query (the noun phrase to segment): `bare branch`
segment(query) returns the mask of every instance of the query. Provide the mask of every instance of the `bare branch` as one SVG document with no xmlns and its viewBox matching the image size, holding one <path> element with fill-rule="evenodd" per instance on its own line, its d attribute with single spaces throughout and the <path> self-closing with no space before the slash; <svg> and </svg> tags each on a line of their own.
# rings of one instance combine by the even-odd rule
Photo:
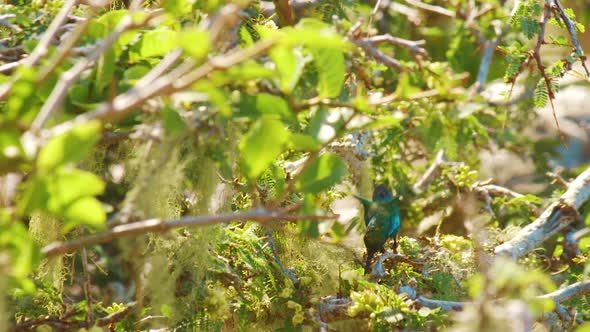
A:
<svg viewBox="0 0 590 332">
<path fill-rule="evenodd" d="M 559 303 L 565 302 L 578 297 L 590 294 L 590 281 L 581 281 L 568 286 L 562 289 L 543 295 L 542 295 L 537 298 L 544 299 L 552 299 Z"/>
<path fill-rule="evenodd" d="M 47 257 L 65 254 L 73 252 L 81 248 L 85 247 L 109 242 L 119 238 L 150 233 L 161 233 L 169 231 L 176 228 L 185 227 L 198 227 L 235 221 L 253 221 L 264 223 L 275 221 L 321 220 L 330 220 L 337 219 L 339 215 L 301 215 L 285 214 L 280 211 L 272 211 L 260 208 L 237 214 L 231 213 L 218 215 L 204 216 L 195 216 L 172 220 L 152 219 L 115 226 L 111 229 L 95 234 L 78 238 L 69 242 L 56 241 L 46 246 L 42 249 L 42 253 Z"/>
<path fill-rule="evenodd" d="M 565 11 L 562 5 L 559 0 L 554 0 L 554 2 L 561 18 L 564 22 L 567 28 L 573 43 L 575 47 L 576 54 L 580 57 L 584 70 L 585 68 L 586 75 L 590 75 L 590 72 L 585 63 L 586 58 L 580 45 L 579 41 L 577 37 L 576 30 L 575 26 Z"/>
<path fill-rule="evenodd" d="M 48 316 L 36 319 L 28 320 L 17 324 L 10 329 L 12 331 L 29 331 L 34 328 L 45 325 L 62 330 L 70 330 L 84 328 L 89 328 L 95 325 L 99 327 L 104 327 L 118 322 L 122 320 L 137 306 L 137 302 L 130 302 L 123 309 L 91 322 L 69 319 L 77 313 L 76 311 L 72 311 L 66 314 L 62 317 Z"/>
<path fill-rule="evenodd" d="M 420 1 L 414 0 L 406 0 L 406 4 L 407 3 L 421 9 L 432 12 L 442 15 L 446 16 L 451 17 L 451 18 L 456 16 L 455 12 L 442 7 L 424 3 Z"/>
<path fill-rule="evenodd" d="M 294 17 L 292 9 L 290 4 L 288 0 L 272 0 L 275 7 L 275 12 L 278 17 L 279 24 L 281 27 L 293 25 L 294 23 Z"/>
<path fill-rule="evenodd" d="M 441 165 L 446 161 L 444 155 L 444 149 L 440 149 L 437 153 L 433 162 L 432 163 L 423 175 L 415 184 L 413 188 L 416 193 L 421 193 L 436 177 Z"/>
<path fill-rule="evenodd" d="M 428 54 L 426 50 L 420 46 L 425 44 L 424 40 L 413 41 L 404 39 L 397 37 L 392 36 L 389 34 L 382 35 L 378 35 L 365 39 L 370 42 L 374 45 L 381 43 L 388 43 L 395 46 L 400 46 L 408 48 L 412 53 L 419 54 L 423 56 L 427 56 Z"/>
<path fill-rule="evenodd" d="M 532 223 L 523 228 L 513 239 L 500 245 L 495 248 L 495 253 L 499 255 L 507 255 L 515 259 L 528 253 L 538 247 L 541 243 L 567 226 L 579 218 L 577 210 L 590 198 L 590 168 L 588 168 L 573 181 L 570 184 L 568 189 L 560 198 L 560 199 L 552 204 Z"/>
<path fill-rule="evenodd" d="M 49 46 L 52 41 L 56 36 L 60 27 L 65 23 L 68 18 L 69 14 L 73 7 L 77 4 L 77 0 L 67 0 L 62 6 L 59 12 L 49 26 L 41 39 L 29 57 L 25 58 L 22 63 L 27 66 L 33 66 L 39 62 L 43 57 L 47 55 L 49 50 Z"/>
<path fill-rule="evenodd" d="M 162 13 L 161 11 L 153 11 L 148 13 L 145 18 L 138 22 L 134 22 L 131 12 L 121 19 L 121 21 L 110 36 L 96 46 L 89 56 L 84 58 L 77 63 L 69 70 L 62 74 L 59 81 L 55 86 L 47 100 L 43 105 L 37 116 L 30 127 L 33 132 L 40 130 L 51 115 L 60 105 L 67 94 L 70 86 L 77 81 L 80 76 L 87 68 L 95 63 L 119 38 L 125 31 L 143 26 L 156 16 Z"/>
<path fill-rule="evenodd" d="M 82 250 L 81 255 L 83 271 L 83 278 L 84 276 L 83 285 L 84 295 L 86 300 L 87 312 L 86 321 L 90 324 L 94 319 L 93 311 L 92 300 L 90 289 L 91 285 L 91 280 L 88 268 L 88 255 L 85 246 Z"/>
<path fill-rule="evenodd" d="M 180 91 L 189 87 L 196 82 L 204 78 L 211 73 L 218 70 L 223 70 L 243 62 L 257 55 L 266 51 L 276 43 L 276 39 L 264 39 L 245 49 L 236 49 L 226 54 L 222 54 L 212 58 L 206 63 L 191 72 L 192 64 L 186 66 L 180 65 L 183 69 L 173 71 L 145 85 L 138 85 L 126 92 L 118 96 L 111 102 L 105 102 L 97 106 L 96 110 L 92 112 L 82 114 L 70 121 L 65 122 L 49 129 L 43 134 L 43 138 L 49 138 L 63 133 L 68 131 L 77 125 L 96 119 L 104 121 L 110 121 L 121 118 L 133 110 L 133 108 L 150 99 L 164 94 L 168 94 Z"/>
<path fill-rule="evenodd" d="M 350 29 L 348 35 L 351 41 L 365 51 L 366 53 L 377 61 L 393 69 L 404 72 L 405 70 L 399 61 L 387 55 L 375 48 L 373 43 L 369 39 L 361 38 L 361 30 L 360 32 L 361 23 L 359 22 Z"/>
</svg>

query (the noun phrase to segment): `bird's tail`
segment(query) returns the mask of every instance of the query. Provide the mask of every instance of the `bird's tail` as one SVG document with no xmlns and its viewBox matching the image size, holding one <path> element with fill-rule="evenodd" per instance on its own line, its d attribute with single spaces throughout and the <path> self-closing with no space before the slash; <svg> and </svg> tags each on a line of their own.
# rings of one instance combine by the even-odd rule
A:
<svg viewBox="0 0 590 332">
<path fill-rule="evenodd" d="M 374 252 L 368 252 L 366 261 L 365 266 L 365 275 L 370 273 L 369 272 L 371 267 L 371 263 L 374 256 Z"/>
</svg>

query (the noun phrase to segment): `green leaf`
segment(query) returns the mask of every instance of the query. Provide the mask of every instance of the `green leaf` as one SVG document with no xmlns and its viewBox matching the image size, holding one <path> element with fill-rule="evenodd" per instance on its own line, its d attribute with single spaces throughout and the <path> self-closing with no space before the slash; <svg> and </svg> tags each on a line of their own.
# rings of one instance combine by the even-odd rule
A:
<svg viewBox="0 0 590 332">
<path fill-rule="evenodd" d="M 302 73 L 303 65 L 300 65 L 297 57 L 292 48 L 278 46 L 272 49 L 270 53 L 271 58 L 275 64 L 280 80 L 281 91 L 288 95 L 293 91 Z"/>
<path fill-rule="evenodd" d="M 66 220 L 62 230 L 65 233 L 80 225 L 87 225 L 97 227 L 103 226 L 106 220 L 106 213 L 101 203 L 96 199 L 92 197 L 84 197 L 74 202 L 65 210 L 63 215 Z"/>
<path fill-rule="evenodd" d="M 299 191 L 307 193 L 318 193 L 335 185 L 347 174 L 347 165 L 337 154 L 327 153 L 314 160 L 308 168 L 304 170 L 297 182 L 296 187 Z"/>
<path fill-rule="evenodd" d="M 188 14 L 192 11 L 192 2 L 187 0 L 165 0 L 163 6 L 165 11 L 175 17 L 183 15 Z"/>
<path fill-rule="evenodd" d="M 116 55 L 114 50 L 109 50 L 100 57 L 97 63 L 96 70 L 96 80 L 94 80 L 94 89 L 95 95 L 99 96 L 103 94 L 105 89 L 110 82 L 113 78 L 115 72 L 116 64 Z"/>
<path fill-rule="evenodd" d="M 239 29 L 239 35 L 240 45 L 243 46 L 250 46 L 254 44 L 254 41 L 252 36 L 248 29 L 245 25 L 242 25 Z"/>
<path fill-rule="evenodd" d="M 60 166 L 81 161 L 91 150 L 100 139 L 101 125 L 99 120 L 94 120 L 75 127 L 69 131 L 59 136 L 52 138 L 40 151 L 37 161 L 37 166 L 40 173 L 48 173 Z"/>
<path fill-rule="evenodd" d="M 326 48 L 338 50 L 343 50 L 351 46 L 341 35 L 337 33 L 333 26 L 319 20 L 310 18 L 304 18 L 293 28 L 288 27 L 280 30 L 283 35 L 281 39 L 281 44 L 290 47 L 301 45 L 311 48 Z"/>
<path fill-rule="evenodd" d="M 303 134 L 291 134 L 289 142 L 289 146 L 293 149 L 298 151 L 309 152 L 314 152 L 319 151 L 321 146 L 319 142 L 313 137 L 309 135 Z"/>
<path fill-rule="evenodd" d="M 173 49 L 177 47 L 178 36 L 178 32 L 165 29 L 160 29 L 147 32 L 141 37 L 140 41 L 133 45 L 130 52 L 130 61 L 137 62 L 146 58 L 163 56 Z"/>
<path fill-rule="evenodd" d="M 90 172 L 77 169 L 61 169 L 47 180 L 49 197 L 47 204 L 47 210 L 55 215 L 60 215 L 74 202 L 79 199 L 89 196 L 94 196 L 102 194 L 105 188 L 105 184 L 100 177 Z"/>
<path fill-rule="evenodd" d="M 283 119 L 287 119 L 291 121 L 295 121 L 295 116 L 284 99 L 274 95 L 263 93 L 261 93 L 256 96 L 256 110 L 262 115 L 279 115 Z"/>
<path fill-rule="evenodd" d="M 208 32 L 196 29 L 192 29 L 190 30 L 185 30 L 181 31 L 178 35 L 178 43 L 181 48 L 192 57 L 197 60 L 201 60 L 205 56 L 208 54 L 210 47 L 210 42 Z"/>
<path fill-rule="evenodd" d="M 284 127 L 283 123 L 277 120 L 267 119 L 259 119 L 244 136 L 239 145 L 239 149 L 242 159 L 242 168 L 249 179 L 254 180 L 283 152 L 284 146 L 288 139 L 289 133 Z"/>
<path fill-rule="evenodd" d="M 343 52 L 336 49 L 324 48 L 321 48 L 313 50 L 314 61 L 318 72 L 318 92 L 321 98 L 333 98 L 339 96 L 344 83 L 345 73 L 345 64 Z"/>
<path fill-rule="evenodd" d="M 372 130 L 383 129 L 398 126 L 404 119 L 404 117 L 398 116 L 381 116 L 368 123 L 365 125 L 359 127 L 359 129 L 368 130 Z"/>
<path fill-rule="evenodd" d="M 317 237 L 320 235 L 318 222 L 315 220 L 300 220 L 297 224 L 299 228 L 299 232 L 307 236 L 313 237 Z M 314 195 L 308 194 L 303 197 L 303 204 L 302 213 L 309 215 L 318 214 L 320 213 L 316 207 L 316 200 Z"/>
<path fill-rule="evenodd" d="M 171 138 L 177 138 L 183 136 L 187 131 L 187 125 L 178 112 L 170 107 L 164 107 L 162 113 L 163 121 L 163 125 L 166 132 Z"/>
<path fill-rule="evenodd" d="M 577 327 L 574 331 L 575 332 L 590 332 L 590 323 L 585 323 Z"/>
<path fill-rule="evenodd" d="M 408 98 L 414 93 L 420 92 L 421 90 L 417 88 L 412 86 L 410 80 L 410 75 L 406 73 L 403 73 L 400 78 L 395 92 L 398 97 L 403 98 Z"/>
<path fill-rule="evenodd" d="M 18 210 L 21 215 L 28 215 L 37 209 L 41 209 L 45 208 L 46 202 L 49 196 L 47 185 L 45 178 L 41 178 L 38 176 L 33 176 L 24 186 L 24 191 L 22 195 L 18 200 Z"/>
</svg>

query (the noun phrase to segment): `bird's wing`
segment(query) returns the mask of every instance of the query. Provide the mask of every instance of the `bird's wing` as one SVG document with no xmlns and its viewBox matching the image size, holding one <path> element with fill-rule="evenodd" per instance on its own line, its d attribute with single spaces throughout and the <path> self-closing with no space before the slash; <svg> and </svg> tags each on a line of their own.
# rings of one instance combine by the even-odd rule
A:
<svg viewBox="0 0 590 332">
<path fill-rule="evenodd" d="M 365 226 L 368 226 L 370 221 L 371 217 L 375 215 L 370 211 L 373 203 L 369 200 L 363 197 L 358 195 L 353 195 L 362 203 L 364 210 L 364 218 Z"/>
<path fill-rule="evenodd" d="M 399 230 L 401 225 L 401 221 L 399 212 L 399 208 L 396 203 L 393 210 L 393 214 L 390 216 L 389 221 L 390 223 L 388 235 L 389 238 L 393 237 Z"/>
<path fill-rule="evenodd" d="M 369 200 L 359 195 L 356 195 L 355 193 L 354 197 L 360 201 L 365 209 L 367 209 L 371 206 L 372 202 Z"/>
</svg>

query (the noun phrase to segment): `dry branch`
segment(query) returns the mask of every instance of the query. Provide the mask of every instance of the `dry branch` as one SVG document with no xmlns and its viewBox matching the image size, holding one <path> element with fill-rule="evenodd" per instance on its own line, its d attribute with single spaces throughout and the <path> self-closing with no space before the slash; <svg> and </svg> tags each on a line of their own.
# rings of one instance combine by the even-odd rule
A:
<svg viewBox="0 0 590 332">
<path fill-rule="evenodd" d="M 99 319 L 88 321 L 73 320 L 69 318 L 78 312 L 74 311 L 68 313 L 62 317 L 48 316 L 41 318 L 29 320 L 19 323 L 12 327 L 10 331 L 30 331 L 34 328 L 45 325 L 55 329 L 66 330 L 77 330 L 83 328 L 89 328 L 93 326 L 105 327 L 118 322 L 122 320 L 137 306 L 137 302 L 132 302 L 125 305 L 125 307 L 119 311 L 113 313 Z"/>
<path fill-rule="evenodd" d="M 105 102 L 97 106 L 96 110 L 92 112 L 81 114 L 72 120 L 60 124 L 47 130 L 42 136 L 48 138 L 65 133 L 77 125 L 96 119 L 104 121 L 110 121 L 122 118 L 130 112 L 137 106 L 150 99 L 158 96 L 172 93 L 187 89 L 196 82 L 206 77 L 214 71 L 223 70 L 243 62 L 266 51 L 275 44 L 276 39 L 264 39 L 245 49 L 235 49 L 227 53 L 216 56 L 198 68 L 192 71 L 192 63 L 185 66 L 185 62 L 169 73 L 154 80 L 145 85 L 138 85 L 126 92 L 117 96 L 113 101 Z"/>
<path fill-rule="evenodd" d="M 585 69 L 586 75 L 590 75 L 590 72 L 587 67 L 585 62 L 586 58 L 581 47 L 576 33 L 576 29 L 574 24 L 569 17 L 565 11 L 559 0 L 554 0 L 555 6 L 557 7 L 558 13 L 561 18 L 564 22 L 567 28 L 575 48 L 576 55 L 580 57 L 583 68 Z"/>
<path fill-rule="evenodd" d="M 532 223 L 523 228 L 513 239 L 498 246 L 495 249 L 496 254 L 510 256 L 515 259 L 528 253 L 538 247 L 541 243 L 567 226 L 579 218 L 577 210 L 590 198 L 590 168 L 588 168 L 573 181 L 569 185 L 568 190 L 561 196 L 559 200 L 553 203 Z"/>
<path fill-rule="evenodd" d="M 123 237 L 140 235 L 148 233 L 163 233 L 176 228 L 185 227 L 194 227 L 225 223 L 236 221 L 254 221 L 262 223 L 266 223 L 276 221 L 321 220 L 330 220 L 337 219 L 339 215 L 304 215 L 286 214 L 281 211 L 272 211 L 262 208 L 258 208 L 237 214 L 231 213 L 216 215 L 187 217 L 173 220 L 151 219 L 115 226 L 111 229 L 98 233 L 78 238 L 68 242 L 57 241 L 45 246 L 41 252 L 47 257 L 70 253 L 87 246 L 106 243 Z"/>
<path fill-rule="evenodd" d="M 438 6 L 425 3 L 415 0 L 406 0 L 407 3 L 412 5 L 418 8 L 435 13 L 446 16 L 451 17 L 451 18 L 456 16 L 456 13 L 443 7 Z"/>
<path fill-rule="evenodd" d="M 124 32 L 136 28 L 142 27 L 153 18 L 162 13 L 161 11 L 153 11 L 148 13 L 144 19 L 138 22 L 134 22 L 131 13 L 124 17 L 122 19 L 111 35 L 102 42 L 96 45 L 93 51 L 86 57 L 78 62 L 69 70 L 62 74 L 47 100 L 43 105 L 37 116 L 30 127 L 33 132 L 41 129 L 52 114 L 60 107 L 72 84 L 74 84 L 86 69 L 93 65 L 119 38 Z"/>
</svg>

